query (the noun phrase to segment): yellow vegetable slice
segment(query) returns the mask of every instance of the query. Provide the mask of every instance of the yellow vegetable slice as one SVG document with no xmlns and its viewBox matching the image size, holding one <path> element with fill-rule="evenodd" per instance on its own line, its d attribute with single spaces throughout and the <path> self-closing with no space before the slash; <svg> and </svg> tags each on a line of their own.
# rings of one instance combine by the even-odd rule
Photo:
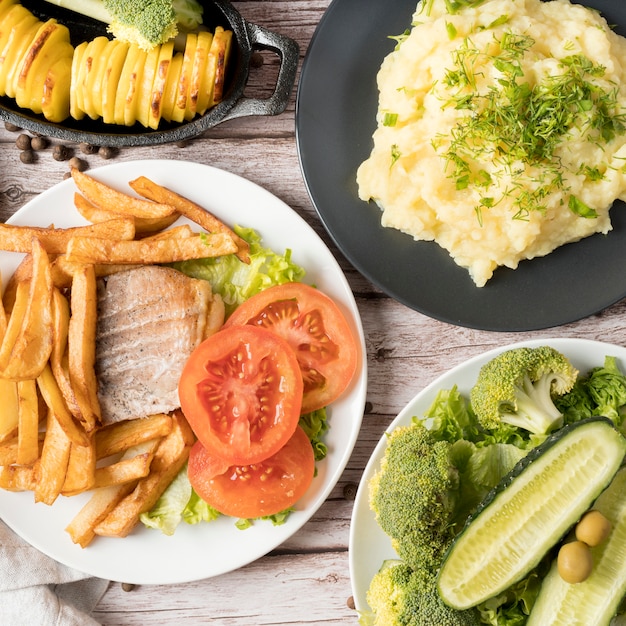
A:
<svg viewBox="0 0 626 626">
<path fill-rule="evenodd" d="M 178 92 L 178 85 L 182 69 L 183 61 L 183 53 L 177 52 L 173 57 L 165 88 L 161 113 L 162 118 L 169 122 L 172 120 L 172 116 Z"/>
<path fill-rule="evenodd" d="M 129 50 L 129 45 L 125 42 L 117 41 L 108 59 L 108 65 L 102 78 L 102 84 L 101 93 L 103 122 L 112 124 L 116 123 L 115 112 L 116 97 L 120 83 L 120 79 Z"/>
<path fill-rule="evenodd" d="M 162 115 L 162 110 L 166 86 L 173 59 L 174 47 L 174 42 L 170 41 L 160 46 L 160 51 L 153 81 L 150 92 L 150 97 L 148 103 L 148 115 L 147 119 L 149 128 L 157 129 Z"/>
<path fill-rule="evenodd" d="M 70 113 L 71 117 L 77 120 L 83 119 L 85 114 L 83 104 L 83 100 L 82 96 L 83 90 L 79 88 L 79 79 L 80 69 L 82 65 L 82 59 L 89 42 L 82 42 L 75 48 L 72 62 L 70 80 Z"/>
<path fill-rule="evenodd" d="M 136 120 L 145 127 L 148 127 L 148 116 L 149 112 L 152 87 L 156 73 L 158 64 L 161 46 L 156 46 L 147 53 L 139 89 L 136 112 Z"/>
<path fill-rule="evenodd" d="M 193 65 L 194 56 L 197 43 L 197 36 L 192 33 L 187 35 L 184 53 L 182 70 L 180 78 L 178 82 L 178 90 L 174 108 L 172 114 L 172 120 L 176 122 L 182 122 L 186 116 L 189 90 Z"/>
<path fill-rule="evenodd" d="M 205 71 L 208 60 L 209 52 L 213 39 L 213 34 L 207 31 L 198 32 L 197 42 L 192 69 L 189 95 L 188 98 L 188 110 L 192 116 L 199 112 L 204 112 L 208 103 L 208 99 L 205 89 Z"/>
</svg>

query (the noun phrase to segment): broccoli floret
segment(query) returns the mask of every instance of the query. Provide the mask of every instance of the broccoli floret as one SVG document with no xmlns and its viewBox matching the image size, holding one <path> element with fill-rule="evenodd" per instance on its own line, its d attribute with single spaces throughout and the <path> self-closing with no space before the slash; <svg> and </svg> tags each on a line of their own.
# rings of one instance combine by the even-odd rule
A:
<svg viewBox="0 0 626 626">
<path fill-rule="evenodd" d="M 110 32 L 119 40 L 137 44 L 143 49 L 148 50 L 175 37 L 181 29 L 190 31 L 202 24 L 203 6 L 196 0 L 47 0 L 51 3 L 107 23 Z"/>
<path fill-rule="evenodd" d="M 454 444 L 444 441 L 437 441 L 420 421 L 412 425 L 394 429 L 388 439 L 386 451 L 379 470 L 371 478 L 369 484 L 370 505 L 382 530 L 391 538 L 392 544 L 400 558 L 413 568 L 426 568 L 434 572 L 439 567 L 444 553 L 454 537 L 455 528 L 452 522 L 456 513 L 459 482 L 459 470 L 451 463 L 451 449 Z"/>
<path fill-rule="evenodd" d="M 445 605 L 437 593 L 435 578 L 432 574 L 419 570 L 415 571 L 401 561 L 390 560 L 385 562 L 370 584 L 367 594 L 367 599 L 371 612 L 361 615 L 360 622 L 362 626 L 476 626 L 480 623 L 477 611 L 473 610 L 458 611 Z"/>
<path fill-rule="evenodd" d="M 470 392 L 470 400 L 472 408 L 482 427 L 488 430 L 499 430 L 505 423 L 525 430 L 537 435 L 543 435 L 562 424 L 563 416 L 554 404 L 553 396 L 563 395 L 573 388 L 579 372 L 564 355 L 549 346 L 541 346 L 536 348 L 526 347 L 515 348 L 504 352 L 488 362 L 481 368 L 476 382 Z"/>
</svg>

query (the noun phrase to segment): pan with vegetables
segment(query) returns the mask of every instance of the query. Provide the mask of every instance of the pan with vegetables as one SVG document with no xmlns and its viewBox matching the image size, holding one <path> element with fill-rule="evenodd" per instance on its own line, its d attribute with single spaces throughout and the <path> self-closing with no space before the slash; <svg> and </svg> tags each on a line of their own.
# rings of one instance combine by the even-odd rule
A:
<svg viewBox="0 0 626 626">
<path fill-rule="evenodd" d="M 285 110 L 294 83 L 298 57 L 298 46 L 293 40 L 246 21 L 227 0 L 162 0 L 151 4 L 154 14 L 134 10 L 132 3 L 109 0 L 49 0 L 45 2 L 0 0 L 0 47 L 11 51 L 0 64 L 0 118 L 27 130 L 63 140 L 113 146 L 148 145 L 188 139 L 228 119 L 252 115 L 276 115 Z M 253 53 L 264 51 L 276 54 L 279 60 L 278 76 L 271 95 L 266 99 L 245 96 Z"/>
</svg>

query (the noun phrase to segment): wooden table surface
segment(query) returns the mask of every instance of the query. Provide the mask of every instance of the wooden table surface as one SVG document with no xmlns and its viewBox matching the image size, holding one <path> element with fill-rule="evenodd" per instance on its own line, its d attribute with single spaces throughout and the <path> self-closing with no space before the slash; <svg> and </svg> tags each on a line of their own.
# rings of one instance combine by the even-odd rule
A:
<svg viewBox="0 0 626 626">
<path fill-rule="evenodd" d="M 302 215 L 318 232 L 336 256 L 354 292 L 365 331 L 369 377 L 366 409 L 361 432 L 346 470 L 325 504 L 297 534 L 273 552 L 240 570 L 219 577 L 179 585 L 135 587 L 127 592 L 119 583 L 112 583 L 94 612 L 94 618 L 108 626 L 129 626 L 217 624 L 225 626 L 260 626 L 272 624 L 357 624 L 357 616 L 352 607 L 348 559 L 349 526 L 355 490 L 370 454 L 391 420 L 419 390 L 450 368 L 487 349 L 530 338 L 567 337 L 587 338 L 625 345 L 626 301 L 620 302 L 601 313 L 576 323 L 532 333 L 494 333 L 458 327 L 430 319 L 388 298 L 351 267 L 322 228 L 308 196 L 299 167 L 294 128 L 295 88 L 286 112 L 278 116 L 246 118 L 225 122 L 183 146 L 169 144 L 151 148 L 125 148 L 113 157 L 115 161 L 130 161 L 143 158 L 183 159 L 208 164 L 238 174 L 268 189 Z M 52 146 L 39 154 L 36 164 L 22 164 L 15 143 L 17 134 L 0 128 L 0 217 L 3 221 L 30 199 L 59 182 L 69 169 L 67 162 L 52 159 Z M 245 19 L 295 39 L 300 45 L 300 62 L 330 0 L 253 0 L 234 3 Z M 267 76 L 274 76 L 277 60 L 264 55 L 264 65 L 254 70 L 250 80 L 250 93 L 264 95 L 272 86 Z M 106 163 L 99 155 L 82 156 L 75 146 L 69 145 L 93 168 Z"/>
</svg>

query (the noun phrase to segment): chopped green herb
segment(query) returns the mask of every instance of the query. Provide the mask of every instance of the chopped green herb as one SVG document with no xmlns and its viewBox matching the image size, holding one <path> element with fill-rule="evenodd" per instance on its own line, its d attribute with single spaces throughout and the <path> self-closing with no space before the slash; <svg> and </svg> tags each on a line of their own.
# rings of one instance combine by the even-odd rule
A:
<svg viewBox="0 0 626 626">
<path fill-rule="evenodd" d="M 398 114 L 396 113 L 392 113 L 386 112 L 383 117 L 383 126 L 389 127 L 393 127 L 397 124 Z"/>
<path fill-rule="evenodd" d="M 599 217 L 598 216 L 597 212 L 579 199 L 572 195 L 570 195 L 568 205 L 571 211 L 577 215 L 581 217 L 590 219 Z"/>
</svg>

